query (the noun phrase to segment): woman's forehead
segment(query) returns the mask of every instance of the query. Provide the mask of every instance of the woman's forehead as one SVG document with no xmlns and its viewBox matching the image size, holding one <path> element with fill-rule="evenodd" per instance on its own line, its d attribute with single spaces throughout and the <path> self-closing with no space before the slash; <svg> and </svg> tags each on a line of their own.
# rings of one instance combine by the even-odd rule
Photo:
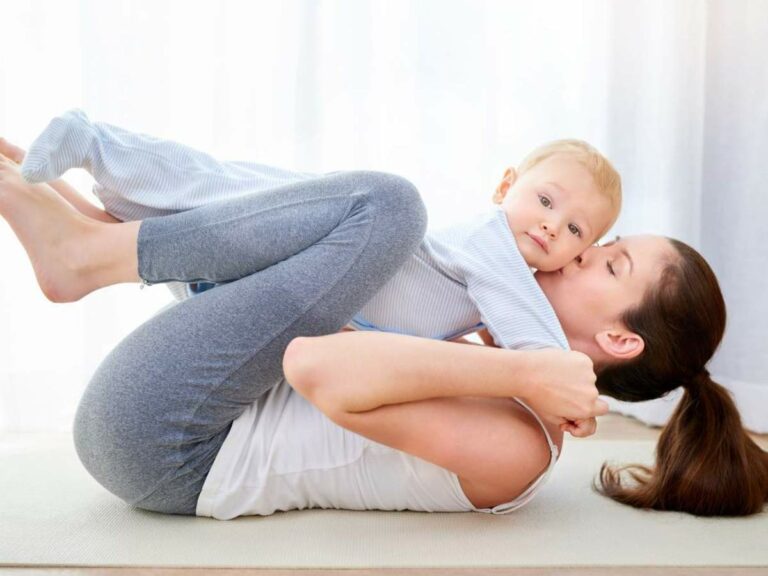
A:
<svg viewBox="0 0 768 576">
<path fill-rule="evenodd" d="M 612 246 L 626 255 L 633 265 L 642 270 L 650 271 L 656 269 L 661 265 L 670 261 L 674 256 L 675 252 L 673 246 L 665 236 L 646 234 L 644 235 L 618 236 L 603 246 L 608 247 Z"/>
<path fill-rule="evenodd" d="M 600 246 L 607 247 L 616 244 L 620 244 L 628 247 L 633 247 L 637 249 L 656 251 L 663 251 L 667 249 L 672 249 L 672 246 L 667 238 L 661 235 L 649 234 L 636 234 L 632 235 L 617 235 L 601 243 Z"/>
</svg>

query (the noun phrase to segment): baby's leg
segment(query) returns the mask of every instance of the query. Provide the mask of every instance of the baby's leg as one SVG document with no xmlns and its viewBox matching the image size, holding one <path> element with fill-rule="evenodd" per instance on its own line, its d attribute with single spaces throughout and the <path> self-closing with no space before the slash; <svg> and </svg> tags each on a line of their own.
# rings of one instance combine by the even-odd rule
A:
<svg viewBox="0 0 768 576">
<path fill-rule="evenodd" d="M 209 155 L 178 143 L 136 133 L 101 122 L 92 123 L 81 110 L 73 110 L 53 119 L 31 146 L 22 166 L 22 175 L 30 182 L 50 181 L 73 167 L 83 167 L 95 177 L 94 193 L 110 213 L 123 222 L 170 214 L 199 207 L 211 202 L 243 195 L 313 178 L 317 175 L 289 171 L 255 163 L 219 161 Z"/>
<path fill-rule="evenodd" d="M 122 341 L 99 366 L 78 407 L 74 430 L 75 445 L 84 466 L 103 486 L 133 506 L 178 514 L 194 514 L 200 489 L 233 421 L 283 378 L 282 357 L 287 344 L 295 337 L 337 332 L 397 270 L 419 244 L 427 224 L 424 207 L 412 186 L 402 179 L 381 173 L 356 172 L 334 175 L 142 222 L 138 239 L 139 274 L 146 280 L 158 282 L 173 278 L 189 281 L 196 279 L 232 280 L 226 284 L 176 305 L 147 321 Z"/>
</svg>

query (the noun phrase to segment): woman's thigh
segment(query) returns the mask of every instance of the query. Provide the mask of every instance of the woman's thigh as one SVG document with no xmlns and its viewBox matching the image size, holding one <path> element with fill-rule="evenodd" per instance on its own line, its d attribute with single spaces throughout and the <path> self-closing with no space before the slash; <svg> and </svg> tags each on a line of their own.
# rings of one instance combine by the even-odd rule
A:
<svg viewBox="0 0 768 576">
<path fill-rule="evenodd" d="M 367 179 L 366 191 L 332 203 L 327 217 L 337 222 L 329 233 L 308 247 L 260 271 L 222 285 L 169 308 L 144 323 L 121 342 L 98 367 L 80 403 L 75 422 L 75 444 L 83 464 L 102 485 L 128 503 L 149 510 L 194 515 L 197 497 L 207 474 L 233 420 L 283 378 L 282 358 L 286 345 L 296 336 L 327 334 L 341 329 L 417 248 L 427 225 L 424 207 L 414 189 L 403 179 L 374 173 L 335 175 L 339 183 L 354 177 Z M 192 211 L 176 216 L 178 222 L 193 216 Z M 220 208 L 209 206 L 202 209 L 214 215 Z M 178 261 L 169 265 L 179 275 Z M 235 257 L 219 253 L 220 260 Z M 226 202 L 219 207 L 226 213 Z"/>
</svg>

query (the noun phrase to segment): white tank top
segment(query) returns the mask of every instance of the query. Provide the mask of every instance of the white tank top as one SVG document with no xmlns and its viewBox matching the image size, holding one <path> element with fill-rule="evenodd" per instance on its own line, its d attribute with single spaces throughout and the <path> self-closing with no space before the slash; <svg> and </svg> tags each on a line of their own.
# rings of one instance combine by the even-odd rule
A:
<svg viewBox="0 0 768 576">
<path fill-rule="evenodd" d="M 196 514 L 223 520 L 245 515 L 269 515 L 277 511 L 312 508 L 328 508 L 358 510 L 407 510 L 437 512 L 473 511 L 496 514 L 509 513 L 530 501 L 551 473 L 558 456 L 558 449 L 538 416 L 522 401 L 516 400 L 534 415 L 544 431 L 551 453 L 549 467 L 515 500 L 490 508 L 475 508 L 463 492 L 456 474 L 417 457 L 373 441 L 337 425 L 295 391 L 283 380 L 236 419 L 209 472 L 198 500 Z"/>
</svg>

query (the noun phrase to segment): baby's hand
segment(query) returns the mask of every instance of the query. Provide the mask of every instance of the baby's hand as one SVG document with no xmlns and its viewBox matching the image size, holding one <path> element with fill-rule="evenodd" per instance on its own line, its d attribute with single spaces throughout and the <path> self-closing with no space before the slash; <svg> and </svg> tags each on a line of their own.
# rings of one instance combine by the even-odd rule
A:
<svg viewBox="0 0 768 576">
<path fill-rule="evenodd" d="M 498 348 L 499 347 L 495 342 L 493 338 L 487 329 L 488 328 L 484 328 L 476 332 L 477 333 L 485 345 L 494 347 Z"/>
</svg>

